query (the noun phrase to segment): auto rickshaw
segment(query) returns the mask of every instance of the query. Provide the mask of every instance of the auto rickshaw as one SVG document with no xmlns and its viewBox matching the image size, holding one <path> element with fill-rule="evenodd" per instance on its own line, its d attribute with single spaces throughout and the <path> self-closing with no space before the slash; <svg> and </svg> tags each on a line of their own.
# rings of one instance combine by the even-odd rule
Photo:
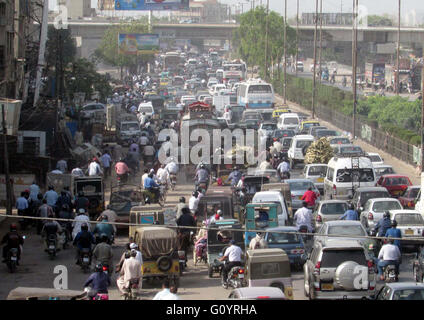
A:
<svg viewBox="0 0 424 320">
<path fill-rule="evenodd" d="M 129 237 L 134 237 L 136 230 L 140 228 L 140 224 L 148 226 L 157 225 L 164 225 L 164 214 L 163 209 L 161 206 L 153 204 L 153 205 L 136 206 L 131 208 L 129 216 L 129 223 L 138 225 L 129 225 Z"/>
<path fill-rule="evenodd" d="M 247 250 L 246 255 L 245 278 L 248 287 L 275 287 L 280 288 L 285 295 L 287 299 L 293 300 L 293 288 L 290 267 L 290 262 L 288 257 L 284 250 L 277 248 L 273 248 L 271 249 L 263 249 Z"/>
<path fill-rule="evenodd" d="M 220 273 L 224 263 L 218 260 L 225 252 L 226 248 L 230 246 L 229 241 L 233 239 L 236 241 L 236 245 L 240 247 L 244 251 L 245 246 L 243 239 L 243 232 L 241 231 L 242 227 L 238 220 L 232 219 L 222 219 L 224 220 L 219 220 L 214 223 L 208 225 L 207 232 L 207 252 L 208 270 L 208 274 L 209 278 L 212 278 L 214 273 Z M 237 231 L 233 229 L 240 229 Z"/>
<path fill-rule="evenodd" d="M 173 229 L 157 226 L 153 226 L 149 227 L 141 227 L 135 230 L 134 241 L 141 250 L 143 259 L 142 272 L 142 279 L 151 283 L 155 280 L 161 280 L 167 278 L 171 281 L 173 281 L 178 288 L 179 284 L 180 270 L 179 262 L 177 233 Z"/>
<path fill-rule="evenodd" d="M 245 230 L 246 228 L 245 237 L 245 244 L 247 248 L 251 240 L 256 236 L 256 232 L 250 230 L 264 230 L 271 227 L 278 227 L 278 203 L 264 203 L 252 204 L 250 203 L 246 205 L 245 216 Z"/>
<path fill-rule="evenodd" d="M 244 185 L 246 190 L 245 195 L 245 199 L 244 204 L 249 203 L 255 194 L 256 192 L 260 192 L 261 191 L 264 184 L 268 184 L 270 179 L 269 177 L 265 176 L 260 176 L 246 175 L 244 179 Z"/>
<path fill-rule="evenodd" d="M 133 207 L 139 206 L 142 204 L 142 200 L 143 194 L 140 186 L 133 185 L 129 184 L 122 184 L 124 185 L 111 186 L 111 192 L 109 204 L 111 209 L 117 214 L 118 218 L 116 222 L 124 223 L 128 223 L 129 219 L 130 213 Z M 125 229 L 128 227 L 124 225 L 117 225 L 117 229 Z"/>
<path fill-rule="evenodd" d="M 222 210 L 223 215 L 224 219 L 234 219 L 234 210 L 232 194 L 225 193 L 224 189 L 222 193 L 209 193 L 210 191 L 208 190 L 207 194 L 200 199 L 198 206 L 197 212 L 195 216 L 197 223 L 200 224 L 204 221 L 210 218 L 217 213 L 218 210 Z"/>
<path fill-rule="evenodd" d="M 74 178 L 74 194 L 78 194 L 81 190 L 83 192 L 85 197 L 89 199 L 89 206 L 88 211 L 90 218 L 95 219 L 105 210 L 105 204 L 104 187 L 103 178 L 99 176 L 92 176 L 88 177 L 82 177 Z"/>
<path fill-rule="evenodd" d="M 281 192 L 282 193 L 287 205 L 289 217 L 291 219 L 293 219 L 293 213 L 291 195 L 290 187 L 288 183 L 271 183 L 263 185 L 261 191 L 269 191 L 276 190 Z"/>
<path fill-rule="evenodd" d="M 87 300 L 87 292 L 83 291 L 67 290 L 62 289 L 46 288 L 21 287 L 17 287 L 9 292 L 6 300 Z"/>
</svg>

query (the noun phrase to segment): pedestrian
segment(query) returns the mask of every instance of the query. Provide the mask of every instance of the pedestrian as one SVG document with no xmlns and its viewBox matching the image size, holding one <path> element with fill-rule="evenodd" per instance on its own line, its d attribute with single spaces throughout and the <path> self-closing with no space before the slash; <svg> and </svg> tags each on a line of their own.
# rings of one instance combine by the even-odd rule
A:
<svg viewBox="0 0 424 320">
<path fill-rule="evenodd" d="M 170 290 L 170 283 L 169 279 L 165 279 L 162 285 L 162 291 L 158 292 L 154 297 L 152 300 L 179 300 L 179 298 L 175 293 L 171 293 Z"/>
<path fill-rule="evenodd" d="M 33 201 L 37 200 L 37 197 L 40 192 L 40 188 L 36 183 L 34 180 L 32 184 L 29 188 L 30 192 L 30 197 Z"/>
<path fill-rule="evenodd" d="M 188 204 L 187 206 L 185 197 L 180 197 L 179 202 L 176 206 L 175 210 L 176 212 L 176 219 L 177 221 L 182 214 L 183 207 L 184 208 L 188 208 Z"/>
<path fill-rule="evenodd" d="M 103 174 L 103 173 L 98 162 L 98 159 L 95 157 L 89 165 L 87 171 L 89 176 L 98 176 Z"/>
<path fill-rule="evenodd" d="M 111 161 L 112 161 L 111 157 L 107 151 L 105 151 L 105 152 L 100 158 L 100 160 L 102 164 L 105 178 L 109 176 L 110 175 L 111 167 Z"/>
<path fill-rule="evenodd" d="M 17 198 L 16 203 L 16 207 L 19 216 L 24 216 L 26 212 L 29 207 L 28 200 L 23 196 L 25 196 L 25 192 L 21 192 L 21 196 Z"/>
<path fill-rule="evenodd" d="M 49 190 L 45 193 L 44 198 L 45 199 L 47 200 L 47 204 L 54 209 L 55 209 L 55 207 L 57 200 L 59 196 L 58 195 L 55 191 L 53 186 L 49 186 L 48 189 Z"/>
<path fill-rule="evenodd" d="M 198 192 L 196 191 L 195 191 L 191 193 L 193 194 L 192 195 L 189 200 L 189 208 L 191 212 L 191 213 L 195 215 L 197 211 L 199 202 L 198 196 Z"/>
<path fill-rule="evenodd" d="M 68 169 L 67 162 L 66 160 L 62 159 L 57 162 L 56 169 L 61 171 L 62 173 L 66 173 L 67 169 Z"/>
</svg>

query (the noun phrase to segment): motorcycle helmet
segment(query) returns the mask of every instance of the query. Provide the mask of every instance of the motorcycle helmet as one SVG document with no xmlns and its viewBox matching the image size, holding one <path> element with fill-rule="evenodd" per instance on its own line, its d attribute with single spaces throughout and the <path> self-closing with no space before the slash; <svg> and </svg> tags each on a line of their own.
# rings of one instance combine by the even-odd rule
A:
<svg viewBox="0 0 424 320">
<path fill-rule="evenodd" d="M 383 218 L 390 218 L 390 212 L 389 211 L 385 211 L 383 215 Z"/>
<path fill-rule="evenodd" d="M 17 231 L 17 228 L 16 224 L 12 223 L 10 226 L 10 231 Z"/>
<path fill-rule="evenodd" d="M 186 201 L 185 197 L 181 197 L 179 200 L 180 203 L 185 203 Z"/>
<path fill-rule="evenodd" d="M 80 208 L 78 212 L 80 213 L 78 214 L 85 214 L 85 209 L 81 208 Z"/>
<path fill-rule="evenodd" d="M 349 209 L 352 210 L 354 210 L 354 206 L 351 202 L 349 205 Z"/>
<path fill-rule="evenodd" d="M 81 226 L 81 230 L 84 231 L 88 231 L 88 225 L 85 223 L 84 222 Z"/>
<path fill-rule="evenodd" d="M 99 264 L 96 264 L 95 268 L 95 272 L 103 272 L 103 266 L 100 262 Z"/>
<path fill-rule="evenodd" d="M 398 221 L 394 220 L 391 222 L 391 226 L 394 228 L 398 227 L 397 226 L 397 222 Z"/>
</svg>

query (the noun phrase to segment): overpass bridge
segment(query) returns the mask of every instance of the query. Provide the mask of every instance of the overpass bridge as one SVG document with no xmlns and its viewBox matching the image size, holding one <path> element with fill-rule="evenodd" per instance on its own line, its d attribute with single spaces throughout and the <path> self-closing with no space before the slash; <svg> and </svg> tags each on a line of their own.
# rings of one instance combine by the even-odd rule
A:
<svg viewBox="0 0 424 320">
<path fill-rule="evenodd" d="M 182 24 L 160 23 L 153 25 L 153 33 L 158 33 L 162 39 L 183 39 L 190 40 L 194 43 L 202 43 L 206 40 L 214 40 L 223 45 L 226 41 L 231 40 L 233 31 L 240 26 L 236 24 Z M 105 31 L 111 26 L 123 24 L 121 22 L 77 20 L 67 22 L 73 37 L 80 37 L 81 41 L 81 49 L 80 53 L 81 57 L 88 57 L 97 47 L 100 43 Z M 359 50 L 365 52 L 378 53 L 378 45 L 383 45 L 392 44 L 392 51 L 397 40 L 397 27 L 358 27 L 358 44 Z M 322 27 L 323 33 L 323 47 L 332 48 L 338 47 L 342 49 L 348 61 L 351 56 L 352 26 L 347 26 L 327 25 Z M 413 48 L 422 50 L 424 43 L 424 28 L 405 27 L 401 29 L 400 39 L 402 44 L 407 44 Z M 314 25 L 299 25 L 300 37 L 300 47 L 305 48 L 307 52 L 313 48 L 313 43 Z M 296 28 L 293 24 L 291 27 Z"/>
</svg>

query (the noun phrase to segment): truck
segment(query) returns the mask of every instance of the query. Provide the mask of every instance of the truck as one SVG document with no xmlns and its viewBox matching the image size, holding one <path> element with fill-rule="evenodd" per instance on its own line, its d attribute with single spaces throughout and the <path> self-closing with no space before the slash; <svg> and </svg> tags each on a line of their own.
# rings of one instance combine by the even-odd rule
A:
<svg viewBox="0 0 424 320">
<path fill-rule="evenodd" d="M 385 80 L 385 63 L 382 63 L 378 62 L 380 63 L 365 63 L 365 76 L 366 80 L 367 80 L 374 84 L 377 84 Z"/>
<path fill-rule="evenodd" d="M 119 142 L 123 145 L 129 146 L 133 140 L 138 140 L 141 135 L 141 131 L 140 129 L 138 120 L 136 116 L 131 114 L 124 114 L 119 117 L 116 124 L 116 131 L 117 137 Z"/>
</svg>

